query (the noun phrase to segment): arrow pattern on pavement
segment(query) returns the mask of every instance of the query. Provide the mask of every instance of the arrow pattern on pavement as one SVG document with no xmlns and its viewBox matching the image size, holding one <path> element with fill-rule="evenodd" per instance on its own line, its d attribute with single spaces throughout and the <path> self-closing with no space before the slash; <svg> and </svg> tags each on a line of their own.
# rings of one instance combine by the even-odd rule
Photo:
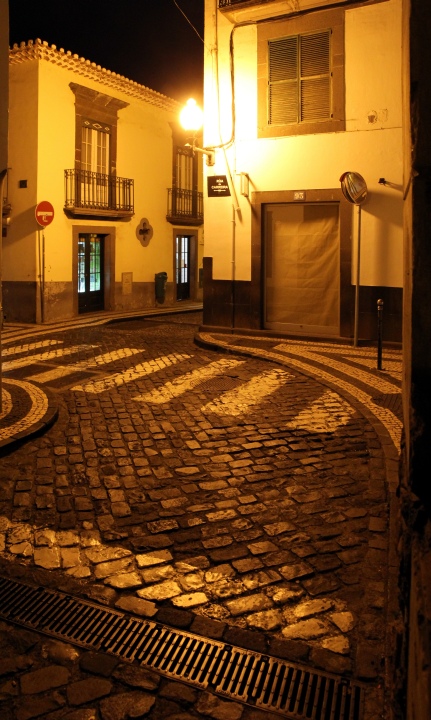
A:
<svg viewBox="0 0 431 720">
<path fill-rule="evenodd" d="M 215 377 L 223 373 L 227 370 L 231 369 L 243 364 L 244 360 L 221 359 L 201 368 L 196 369 L 188 373 L 177 378 L 173 382 L 168 382 L 160 389 L 156 389 L 148 393 L 138 395 L 133 398 L 135 401 L 162 404 L 185 393 L 205 381 Z"/>
<path fill-rule="evenodd" d="M 90 382 L 72 387 L 72 391 L 80 391 L 97 394 L 113 388 L 118 387 L 140 378 L 158 371 L 166 367 L 191 358 L 188 354 L 174 353 L 169 355 L 164 356 L 133 366 L 126 370 L 107 377 L 101 380 L 90 381 Z"/>
<path fill-rule="evenodd" d="M 354 413 L 352 406 L 341 398 L 337 393 L 330 391 L 326 391 L 320 398 L 299 413 L 294 420 L 286 424 L 286 427 L 294 429 L 301 429 L 313 432 L 335 432 L 342 426 L 346 425 Z"/>
<path fill-rule="evenodd" d="M 67 375 L 97 367 L 101 365 L 108 364 L 122 358 L 130 357 L 144 351 L 134 348 L 122 348 L 119 350 L 113 351 L 98 355 L 93 358 L 86 360 L 67 366 L 61 365 L 50 370 L 32 375 L 27 379 L 42 383 L 48 383 L 63 377 Z"/>
<path fill-rule="evenodd" d="M 191 355 L 162 355 L 174 348 L 171 330 L 166 332 L 166 346 L 152 344 L 157 332 L 150 333 L 144 348 L 157 358 L 134 366 L 140 357 L 117 362 L 116 371 L 104 367 L 130 348 L 92 357 L 102 350 L 102 339 L 88 362 L 78 362 L 69 372 L 96 368 L 97 378 L 73 387 L 90 395 L 73 397 L 68 386 L 64 397 L 74 411 L 44 442 L 34 444 L 23 465 L 25 473 L 3 477 L 15 481 L 13 504 L 0 519 L 0 551 L 8 560 L 16 558 L 29 567 L 56 571 L 119 594 L 121 602 L 144 603 L 150 616 L 169 605 L 194 613 L 197 618 L 225 621 L 229 632 L 258 630 L 273 638 L 309 642 L 311 650 L 330 650 L 342 668 L 355 656 L 357 637 L 366 634 L 359 607 L 378 616 L 384 591 L 375 589 L 381 580 L 377 554 L 385 553 L 386 521 L 383 510 L 385 498 L 380 469 L 368 454 L 370 432 L 365 420 L 336 391 L 352 394 L 353 384 L 348 384 L 321 354 L 318 362 L 306 357 L 300 342 L 292 358 L 265 356 L 286 363 L 282 368 L 226 357 L 212 375 L 209 356 L 190 349 L 192 343 L 177 346 Z M 35 379 L 70 370 L 60 351 L 46 374 L 34 375 Z M 332 390 L 313 382 L 305 392 L 304 372 L 331 382 Z M 372 399 L 363 390 L 381 379 L 370 373 L 370 384 L 360 380 L 359 398 Z M 357 603 L 350 589 L 345 598 L 341 589 L 356 582 L 359 589 Z M 363 567 L 377 579 L 374 588 L 363 580 Z M 109 391 L 115 391 L 98 401 L 91 393 Z M 120 393 L 116 388 L 134 379 L 138 381 Z M 377 623 L 367 622 L 374 642 Z M 138 410 L 131 399 L 149 403 Z M 132 335 L 120 342 L 134 344 L 137 338 Z M 135 394 L 154 387 L 153 393 Z M 168 368 L 184 359 L 184 365 Z"/>
<path fill-rule="evenodd" d="M 58 345 L 62 345 L 64 341 L 56 340 L 45 340 L 18 346 L 16 346 L 9 348 L 2 349 L 2 356 L 4 357 L 31 351 L 35 349 L 39 349 L 44 347 Z"/>
<path fill-rule="evenodd" d="M 31 365 L 38 362 L 50 361 L 59 358 L 61 358 L 66 355 L 70 355 L 93 349 L 97 346 L 91 345 L 79 345 L 77 346 L 72 346 L 69 348 L 56 348 L 43 353 L 32 355 L 25 358 L 8 361 L 3 364 L 3 371 L 13 370 Z"/>
<path fill-rule="evenodd" d="M 250 407 L 260 403 L 269 395 L 275 392 L 293 376 L 289 373 L 280 369 L 275 369 L 261 373 L 239 387 L 229 391 L 222 393 L 220 397 L 202 407 L 201 411 L 205 413 L 214 413 L 220 415 L 239 416 L 245 414 Z"/>
</svg>

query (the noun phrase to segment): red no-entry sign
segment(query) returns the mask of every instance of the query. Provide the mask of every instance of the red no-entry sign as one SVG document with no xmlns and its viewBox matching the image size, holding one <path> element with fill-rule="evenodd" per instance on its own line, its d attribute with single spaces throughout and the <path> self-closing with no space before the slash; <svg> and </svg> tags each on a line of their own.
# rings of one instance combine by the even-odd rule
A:
<svg viewBox="0 0 431 720">
<path fill-rule="evenodd" d="M 45 227 L 51 223 L 54 217 L 54 209 L 52 204 L 48 201 L 41 201 L 36 205 L 35 212 L 36 219 L 37 223 L 43 227 Z"/>
</svg>

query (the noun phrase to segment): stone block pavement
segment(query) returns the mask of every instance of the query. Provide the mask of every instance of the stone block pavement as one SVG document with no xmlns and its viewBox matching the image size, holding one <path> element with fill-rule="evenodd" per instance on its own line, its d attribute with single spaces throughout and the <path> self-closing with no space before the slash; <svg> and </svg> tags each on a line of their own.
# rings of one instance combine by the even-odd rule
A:
<svg viewBox="0 0 431 720">
<path fill-rule="evenodd" d="M 265 336 L 222 334 L 199 331 L 200 312 L 104 322 L 69 323 L 61 327 L 6 328 L 3 337 L 4 400 L 0 428 L 3 449 L 0 472 L 0 574 L 58 590 L 199 635 L 365 683 L 365 720 L 390 717 L 386 704 L 396 612 L 396 568 L 392 553 L 397 530 L 393 507 L 401 433 L 401 350 L 385 348 L 383 372 L 376 369 L 375 348 Z M 75 720 L 135 718 L 236 718 L 262 720 L 275 715 L 173 680 L 147 669 L 0 621 L 0 714 L 3 719 L 64 718 Z"/>
</svg>

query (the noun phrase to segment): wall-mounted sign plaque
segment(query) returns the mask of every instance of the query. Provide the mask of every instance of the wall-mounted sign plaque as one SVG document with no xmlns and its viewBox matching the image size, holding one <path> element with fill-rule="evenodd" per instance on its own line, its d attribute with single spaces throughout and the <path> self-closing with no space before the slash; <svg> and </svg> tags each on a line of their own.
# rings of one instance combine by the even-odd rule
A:
<svg viewBox="0 0 431 720">
<path fill-rule="evenodd" d="M 230 191 L 226 175 L 218 175 L 216 176 L 212 176 L 207 178 L 208 188 L 208 197 L 221 197 L 230 196 Z"/>
</svg>

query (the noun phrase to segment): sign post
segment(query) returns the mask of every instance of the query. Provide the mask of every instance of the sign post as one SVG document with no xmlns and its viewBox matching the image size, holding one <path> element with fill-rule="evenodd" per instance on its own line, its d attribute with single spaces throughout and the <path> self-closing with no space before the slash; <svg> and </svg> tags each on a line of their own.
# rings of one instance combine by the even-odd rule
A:
<svg viewBox="0 0 431 720">
<path fill-rule="evenodd" d="M 358 207 L 358 224 L 357 245 L 356 268 L 355 297 L 354 339 L 354 346 L 357 347 L 358 343 L 359 309 L 360 268 L 361 236 L 361 205 L 366 201 L 368 192 L 366 183 L 363 177 L 358 173 L 349 171 L 342 174 L 340 178 L 341 190 L 348 201 Z"/>
<path fill-rule="evenodd" d="M 38 224 L 42 229 L 42 250 L 40 247 L 40 233 L 39 236 L 39 276 L 40 298 L 40 303 L 41 321 L 44 322 L 44 284 L 45 276 L 44 278 L 45 255 L 45 239 L 43 231 L 43 228 L 47 227 L 54 220 L 54 206 L 48 201 L 41 201 L 36 205 L 35 212 L 35 217 Z"/>
</svg>

